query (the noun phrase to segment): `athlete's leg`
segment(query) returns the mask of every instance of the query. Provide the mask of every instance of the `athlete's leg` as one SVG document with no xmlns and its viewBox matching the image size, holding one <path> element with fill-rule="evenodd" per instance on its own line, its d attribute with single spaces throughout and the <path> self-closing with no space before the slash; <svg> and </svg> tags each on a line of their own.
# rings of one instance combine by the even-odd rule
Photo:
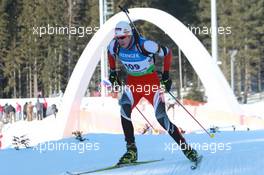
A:
<svg viewBox="0 0 264 175">
<path fill-rule="evenodd" d="M 164 95 L 159 92 L 157 92 L 154 97 L 153 103 L 154 102 L 155 115 L 159 123 L 168 133 L 177 143 L 179 145 L 186 142 L 184 138 L 180 132 L 176 125 L 175 125 L 170 121 L 166 112 L 165 103 L 162 96 L 162 95 Z"/>
<path fill-rule="evenodd" d="M 127 87 L 121 98 L 119 101 L 119 105 L 121 106 L 121 122 L 123 130 L 125 137 L 125 139 L 128 144 L 136 142 L 135 141 L 134 134 L 134 130 L 133 125 L 131 119 L 131 113 L 133 108 L 138 102 L 140 98 L 140 97 L 138 94 L 134 93 L 128 88 Z"/>
<path fill-rule="evenodd" d="M 183 152 L 188 159 L 192 161 L 196 161 L 197 159 L 198 154 L 196 150 L 195 150 L 189 146 L 177 127 L 176 125 L 175 125 L 170 121 L 166 112 L 165 104 L 163 94 L 159 92 L 156 92 L 156 93 L 153 100 L 153 105 L 155 109 L 155 114 L 157 119 L 160 124 L 169 134 L 175 141 L 180 147 Z"/>
<path fill-rule="evenodd" d="M 119 103 L 121 107 L 121 122 L 123 130 L 125 137 L 126 144 L 127 150 L 124 154 L 120 159 L 118 163 L 119 165 L 122 164 L 126 164 L 131 163 L 137 161 L 137 148 L 135 143 L 134 130 L 133 125 L 131 119 L 131 114 L 134 104 L 137 104 L 139 100 L 139 96 L 138 96 L 134 94 L 128 89 L 126 89 L 126 90 L 123 94 L 119 102 Z"/>
<path fill-rule="evenodd" d="M 133 102 L 131 98 L 128 97 L 127 93 L 123 93 L 123 94 L 119 102 L 119 103 L 121 107 L 121 122 L 123 130 L 125 136 L 125 140 L 128 144 L 136 142 L 135 141 L 134 134 L 134 130 L 133 125 L 131 121 L 132 103 Z"/>
</svg>

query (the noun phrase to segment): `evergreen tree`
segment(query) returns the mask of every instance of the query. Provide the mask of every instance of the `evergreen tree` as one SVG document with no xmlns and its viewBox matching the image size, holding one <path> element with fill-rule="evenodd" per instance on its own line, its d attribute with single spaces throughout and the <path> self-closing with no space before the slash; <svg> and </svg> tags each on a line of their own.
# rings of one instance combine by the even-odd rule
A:
<svg viewBox="0 0 264 175">
<path fill-rule="evenodd" d="M 4 92 L 4 87 L 6 79 L 4 75 L 4 68 L 5 66 L 4 61 L 4 57 L 6 57 L 7 53 L 8 39 L 9 41 L 10 35 L 8 32 L 7 26 L 8 22 L 8 17 L 5 11 L 6 1 L 0 1 L 1 2 L 0 5 L 0 97 L 4 97 L 6 96 Z"/>
</svg>

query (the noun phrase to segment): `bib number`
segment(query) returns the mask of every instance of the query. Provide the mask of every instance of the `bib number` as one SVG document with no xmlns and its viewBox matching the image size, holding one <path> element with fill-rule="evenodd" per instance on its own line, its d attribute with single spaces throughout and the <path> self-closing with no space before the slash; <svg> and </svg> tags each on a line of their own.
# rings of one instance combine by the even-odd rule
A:
<svg viewBox="0 0 264 175">
<path fill-rule="evenodd" d="M 131 71 L 140 70 L 140 66 L 137 64 L 124 64 L 126 68 L 127 69 Z"/>
</svg>

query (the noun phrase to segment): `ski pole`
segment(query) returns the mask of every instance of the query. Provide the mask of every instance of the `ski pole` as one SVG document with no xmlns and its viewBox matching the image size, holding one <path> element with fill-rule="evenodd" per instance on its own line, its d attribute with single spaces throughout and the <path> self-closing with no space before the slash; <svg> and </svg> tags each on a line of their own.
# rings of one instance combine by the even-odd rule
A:
<svg viewBox="0 0 264 175">
<path fill-rule="evenodd" d="M 175 96 L 169 91 L 168 92 L 171 96 L 172 97 L 173 97 L 180 106 L 194 119 L 206 133 L 212 138 L 214 138 L 215 135 L 213 133 L 211 134 L 206 130 L 194 116 L 187 110 Z"/>
<path fill-rule="evenodd" d="M 138 108 L 139 107 L 135 106 L 138 111 L 147 122 L 151 127 L 155 132 L 155 129 L 147 119 L 144 115 Z"/>
<path fill-rule="evenodd" d="M 124 12 L 132 25 L 136 32 L 139 37 L 140 35 L 140 34 L 132 20 L 130 18 L 128 14 L 129 13 L 128 9 L 119 5 L 119 8 L 122 9 L 120 10 Z"/>
</svg>

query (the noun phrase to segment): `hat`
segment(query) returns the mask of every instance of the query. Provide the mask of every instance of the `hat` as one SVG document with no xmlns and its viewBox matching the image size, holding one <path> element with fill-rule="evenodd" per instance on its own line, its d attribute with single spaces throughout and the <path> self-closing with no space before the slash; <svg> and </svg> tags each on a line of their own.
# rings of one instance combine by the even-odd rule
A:
<svg viewBox="0 0 264 175">
<path fill-rule="evenodd" d="M 123 21 L 119 21 L 121 22 L 118 22 L 115 28 L 115 37 L 123 36 L 132 35 L 132 29 L 128 22 Z"/>
</svg>

